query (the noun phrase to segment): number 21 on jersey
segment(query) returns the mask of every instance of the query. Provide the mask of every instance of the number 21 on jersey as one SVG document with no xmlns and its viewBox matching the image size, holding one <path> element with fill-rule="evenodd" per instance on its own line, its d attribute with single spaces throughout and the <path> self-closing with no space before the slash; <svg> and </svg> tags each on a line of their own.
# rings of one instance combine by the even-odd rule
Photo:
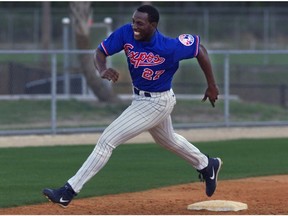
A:
<svg viewBox="0 0 288 216">
<path fill-rule="evenodd" d="M 159 79 L 159 77 L 166 71 L 164 70 L 159 70 L 154 72 L 154 71 L 148 68 L 145 68 L 142 74 L 142 76 L 144 79 L 151 80 L 155 80 Z"/>
</svg>

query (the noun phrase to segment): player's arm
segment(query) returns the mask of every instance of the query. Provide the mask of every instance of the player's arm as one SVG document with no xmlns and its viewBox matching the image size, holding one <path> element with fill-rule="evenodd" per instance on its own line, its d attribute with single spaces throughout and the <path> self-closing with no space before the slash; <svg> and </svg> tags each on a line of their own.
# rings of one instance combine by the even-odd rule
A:
<svg viewBox="0 0 288 216">
<path fill-rule="evenodd" d="M 208 53 L 205 47 L 204 46 L 200 44 L 198 54 L 196 57 L 200 66 L 204 73 L 207 83 L 208 87 L 207 88 L 204 96 L 202 100 L 202 101 L 206 101 L 207 97 L 208 98 L 212 106 L 215 107 L 215 103 L 218 98 L 219 91 L 215 81 L 212 69 L 212 66 L 209 58 Z"/>
<path fill-rule="evenodd" d="M 107 68 L 106 63 L 107 62 L 106 60 L 107 56 L 98 48 L 95 50 L 94 57 L 94 65 L 95 67 L 98 71 L 101 77 L 101 78 L 106 79 L 110 81 L 111 79 L 114 83 L 118 80 L 119 76 L 119 73 L 115 70 L 112 68 Z"/>
</svg>

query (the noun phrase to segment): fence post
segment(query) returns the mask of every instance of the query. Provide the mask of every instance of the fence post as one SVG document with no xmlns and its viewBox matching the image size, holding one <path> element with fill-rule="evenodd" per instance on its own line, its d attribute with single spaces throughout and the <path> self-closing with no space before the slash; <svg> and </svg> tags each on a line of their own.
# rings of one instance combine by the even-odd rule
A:
<svg viewBox="0 0 288 216">
<path fill-rule="evenodd" d="M 225 54 L 224 63 L 224 116 L 225 126 L 228 127 L 230 126 L 230 121 L 229 116 L 230 118 L 229 101 L 229 89 L 230 85 L 229 74 L 229 55 L 228 53 Z"/>
<path fill-rule="evenodd" d="M 51 57 L 51 128 L 52 134 L 56 134 L 57 132 L 57 58 L 56 54 L 52 54 Z"/>
<path fill-rule="evenodd" d="M 69 28 L 70 20 L 68 17 L 64 17 L 62 20 L 63 30 L 63 50 L 66 51 L 64 54 L 63 59 L 63 92 L 65 96 L 70 96 L 70 74 L 68 69 L 69 65 L 69 53 L 68 55 L 67 51 L 69 48 Z"/>
<path fill-rule="evenodd" d="M 281 84 L 280 87 L 280 103 L 283 108 L 287 108 L 286 99 L 286 91 L 287 85 L 283 84 Z"/>
</svg>

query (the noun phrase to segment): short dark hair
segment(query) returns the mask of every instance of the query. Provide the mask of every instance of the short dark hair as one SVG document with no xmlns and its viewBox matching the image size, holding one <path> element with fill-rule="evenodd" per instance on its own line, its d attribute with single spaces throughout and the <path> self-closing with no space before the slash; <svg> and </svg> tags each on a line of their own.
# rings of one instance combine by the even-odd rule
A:
<svg viewBox="0 0 288 216">
<path fill-rule="evenodd" d="M 139 12 L 146 13 L 148 14 L 148 19 L 150 23 L 154 22 L 158 23 L 159 21 L 159 14 L 158 10 L 154 7 L 150 5 L 143 5 L 137 8 L 138 13 Z"/>
</svg>

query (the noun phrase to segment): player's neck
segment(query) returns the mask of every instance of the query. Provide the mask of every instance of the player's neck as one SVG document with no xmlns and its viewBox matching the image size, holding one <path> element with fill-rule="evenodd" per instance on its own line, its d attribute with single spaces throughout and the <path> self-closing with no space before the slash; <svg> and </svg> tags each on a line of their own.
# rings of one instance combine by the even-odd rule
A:
<svg viewBox="0 0 288 216">
<path fill-rule="evenodd" d="M 149 43 L 150 41 L 151 43 L 156 33 L 157 29 L 155 29 L 152 34 L 148 37 L 147 38 L 147 39 L 142 42 L 144 42 Z"/>
</svg>

